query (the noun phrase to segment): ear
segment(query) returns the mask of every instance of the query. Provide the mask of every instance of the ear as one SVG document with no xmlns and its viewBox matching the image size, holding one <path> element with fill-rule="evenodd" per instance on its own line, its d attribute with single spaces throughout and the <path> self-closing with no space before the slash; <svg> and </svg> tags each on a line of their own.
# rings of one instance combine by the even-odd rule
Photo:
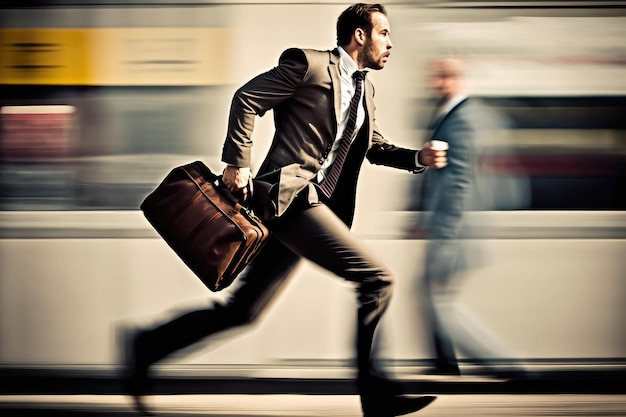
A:
<svg viewBox="0 0 626 417">
<path fill-rule="evenodd" d="M 366 35 L 363 29 L 361 28 L 357 28 L 355 31 L 355 38 L 358 44 L 362 46 L 364 44 Z"/>
</svg>

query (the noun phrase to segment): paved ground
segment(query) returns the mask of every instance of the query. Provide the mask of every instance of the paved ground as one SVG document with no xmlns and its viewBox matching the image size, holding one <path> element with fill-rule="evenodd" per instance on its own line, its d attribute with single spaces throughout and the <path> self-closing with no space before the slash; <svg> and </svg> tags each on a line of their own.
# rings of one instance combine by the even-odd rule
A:
<svg viewBox="0 0 626 417">
<path fill-rule="evenodd" d="M 165 395 L 150 397 L 150 403 L 156 415 L 166 417 L 206 416 L 219 417 L 283 417 L 361 417 L 358 399 L 356 395 L 239 395 L 199 395 Z M 413 415 L 423 417 L 533 417 L 537 416 L 566 417 L 622 417 L 626 416 L 626 395 L 530 395 L 516 394 L 494 395 L 440 395 L 432 405 Z M 64 416 L 77 417 L 134 416 L 126 397 L 115 395 L 17 395 L 13 396 L 0 396 L 0 415 L 6 417 Z"/>
<path fill-rule="evenodd" d="M 399 376 L 407 392 L 423 392 L 438 395 L 437 400 L 429 407 L 413 415 L 422 417 L 626 417 L 626 373 L 622 366 L 614 369 L 569 369 L 558 371 L 543 371 L 521 379 L 495 379 L 476 376 L 445 377 L 405 374 Z M 290 378 L 267 375 L 263 378 L 229 377 L 208 376 L 206 371 L 197 374 L 180 372 L 163 373 L 155 382 L 149 404 L 158 416 L 171 417 L 203 416 L 216 417 L 361 417 L 360 406 L 353 381 L 349 378 L 318 378 L 299 371 Z M 109 370 L 99 373 L 92 370 L 81 371 L 2 368 L 0 374 L 0 417 L 78 417 L 137 416 L 124 395 L 116 372 Z"/>
</svg>

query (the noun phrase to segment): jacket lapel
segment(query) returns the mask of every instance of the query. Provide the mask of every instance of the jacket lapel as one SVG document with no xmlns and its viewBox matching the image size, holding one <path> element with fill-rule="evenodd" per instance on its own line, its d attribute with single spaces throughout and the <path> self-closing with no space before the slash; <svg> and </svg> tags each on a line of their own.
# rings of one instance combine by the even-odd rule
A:
<svg viewBox="0 0 626 417">
<path fill-rule="evenodd" d="M 341 120 L 341 88 L 340 73 L 339 64 L 340 60 L 339 56 L 339 52 L 336 48 L 330 53 L 329 73 L 331 78 L 334 101 L 334 111 L 335 121 L 334 126 L 336 127 L 339 120 Z M 336 128 L 335 130 L 335 136 L 336 134 Z"/>
<path fill-rule="evenodd" d="M 439 118 L 435 121 L 431 130 L 434 135 L 438 130 L 439 128 L 447 117 L 453 113 L 464 103 L 469 99 L 465 98 L 454 106 L 454 107 L 447 112 L 439 116 Z"/>
<path fill-rule="evenodd" d="M 372 142 L 374 125 L 373 120 L 374 109 L 375 107 L 374 102 L 373 85 L 366 76 L 366 78 L 364 81 L 364 89 L 365 123 L 367 123 L 368 135 L 368 144 L 367 149 L 371 148 Z"/>
</svg>

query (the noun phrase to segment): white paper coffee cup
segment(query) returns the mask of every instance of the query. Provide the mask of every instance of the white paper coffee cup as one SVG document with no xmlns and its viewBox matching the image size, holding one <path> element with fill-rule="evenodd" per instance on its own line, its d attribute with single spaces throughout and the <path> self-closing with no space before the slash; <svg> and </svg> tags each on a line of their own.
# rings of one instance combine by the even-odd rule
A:
<svg viewBox="0 0 626 417">
<path fill-rule="evenodd" d="M 431 145 L 431 149 L 436 150 L 448 150 L 449 146 L 447 142 L 440 140 L 439 140 L 434 139 L 430 141 Z"/>
</svg>

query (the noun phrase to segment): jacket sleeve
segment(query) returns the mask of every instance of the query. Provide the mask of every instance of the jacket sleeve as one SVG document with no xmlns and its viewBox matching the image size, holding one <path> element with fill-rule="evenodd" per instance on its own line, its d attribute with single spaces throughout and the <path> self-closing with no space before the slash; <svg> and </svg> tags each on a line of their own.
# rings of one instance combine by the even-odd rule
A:
<svg viewBox="0 0 626 417">
<path fill-rule="evenodd" d="M 417 150 L 398 147 L 387 141 L 380 133 L 374 121 L 374 127 L 372 141 L 373 145 L 368 151 L 366 156 L 370 163 L 374 164 L 387 166 L 407 170 L 413 172 L 422 172 L 423 170 L 417 170 L 416 163 L 416 158 Z"/>
<path fill-rule="evenodd" d="M 375 143 L 370 149 L 367 154 L 368 159 L 372 164 L 382 165 L 418 173 L 423 171 L 423 169 L 419 170 L 415 164 L 417 151 L 410 149 L 398 147 L 388 142 L 384 142 L 380 143 Z"/>
<path fill-rule="evenodd" d="M 372 145 L 366 155 L 369 162 L 373 164 L 387 166 L 407 170 L 413 172 L 421 172 L 425 169 L 417 169 L 416 160 L 417 150 L 398 147 L 394 145 L 384 138 L 377 126 L 375 115 L 375 107 L 374 100 L 375 90 L 373 84 L 368 81 L 367 91 L 371 91 L 371 95 L 368 99 L 370 104 L 370 108 L 372 112 Z"/>
<path fill-rule="evenodd" d="M 252 135 L 256 116 L 262 117 L 269 110 L 292 97 L 294 93 L 306 74 L 308 66 L 304 52 L 300 49 L 293 48 L 285 51 L 280 57 L 278 66 L 252 79 L 237 90 L 233 97 L 230 110 L 226 137 L 222 152 L 222 161 L 230 165 L 241 167 L 250 167 L 251 161 Z"/>
</svg>

